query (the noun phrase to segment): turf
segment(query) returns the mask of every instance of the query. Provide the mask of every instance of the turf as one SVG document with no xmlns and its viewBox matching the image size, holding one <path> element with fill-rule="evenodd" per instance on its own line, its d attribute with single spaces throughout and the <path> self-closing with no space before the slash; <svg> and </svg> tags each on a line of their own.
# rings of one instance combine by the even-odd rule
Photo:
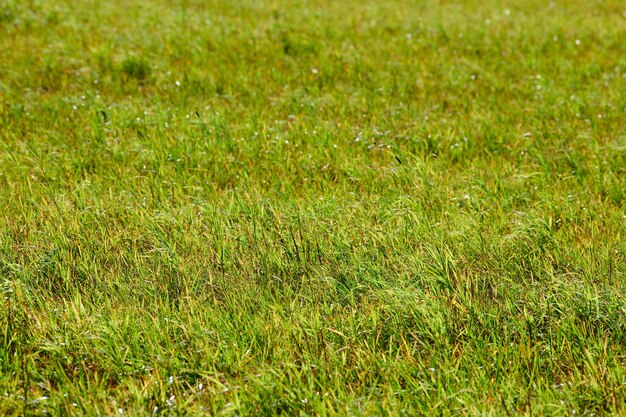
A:
<svg viewBox="0 0 626 417">
<path fill-rule="evenodd" d="M 621 1 L 386 1 L 3 0 L 0 9 L 0 415 L 588 415 L 626 414 L 626 5 Z"/>
</svg>

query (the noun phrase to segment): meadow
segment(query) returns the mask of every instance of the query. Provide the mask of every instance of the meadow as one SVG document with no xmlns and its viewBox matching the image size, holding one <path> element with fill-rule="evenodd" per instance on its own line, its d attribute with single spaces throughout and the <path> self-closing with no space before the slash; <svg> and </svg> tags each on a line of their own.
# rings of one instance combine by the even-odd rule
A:
<svg viewBox="0 0 626 417">
<path fill-rule="evenodd" d="M 0 415 L 234 416 L 299 415 L 583 416 L 626 415 L 626 4 L 620 0 L 559 1 L 315 0 L 0 0 Z"/>
</svg>

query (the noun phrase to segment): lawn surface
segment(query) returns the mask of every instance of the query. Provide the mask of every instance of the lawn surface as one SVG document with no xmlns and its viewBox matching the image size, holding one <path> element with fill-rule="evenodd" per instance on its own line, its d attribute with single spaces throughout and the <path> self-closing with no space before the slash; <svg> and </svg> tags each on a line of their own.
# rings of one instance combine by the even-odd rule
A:
<svg viewBox="0 0 626 417">
<path fill-rule="evenodd" d="M 626 415 L 626 4 L 622 1 L 394 1 L 2 0 L 0 8 L 0 415 L 436 415 Z"/>
</svg>

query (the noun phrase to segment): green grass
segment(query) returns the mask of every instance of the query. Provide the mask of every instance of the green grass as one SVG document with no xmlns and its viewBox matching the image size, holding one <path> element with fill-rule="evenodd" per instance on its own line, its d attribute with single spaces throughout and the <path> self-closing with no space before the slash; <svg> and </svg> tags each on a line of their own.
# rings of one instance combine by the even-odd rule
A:
<svg viewBox="0 0 626 417">
<path fill-rule="evenodd" d="M 543 415 L 626 415 L 626 5 L 621 1 L 369 1 L 4 0 L 0 5 L 0 410 L 2 415 Z"/>
</svg>

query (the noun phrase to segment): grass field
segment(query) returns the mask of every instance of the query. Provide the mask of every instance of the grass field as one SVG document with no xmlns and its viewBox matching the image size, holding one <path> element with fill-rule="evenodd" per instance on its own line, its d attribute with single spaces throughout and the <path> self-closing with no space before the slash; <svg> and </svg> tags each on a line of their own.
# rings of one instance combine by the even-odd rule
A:
<svg viewBox="0 0 626 417">
<path fill-rule="evenodd" d="M 0 415 L 493 415 L 626 415 L 626 3 L 619 1 L 399 1 L 1 0 L 0 11 Z"/>
</svg>

